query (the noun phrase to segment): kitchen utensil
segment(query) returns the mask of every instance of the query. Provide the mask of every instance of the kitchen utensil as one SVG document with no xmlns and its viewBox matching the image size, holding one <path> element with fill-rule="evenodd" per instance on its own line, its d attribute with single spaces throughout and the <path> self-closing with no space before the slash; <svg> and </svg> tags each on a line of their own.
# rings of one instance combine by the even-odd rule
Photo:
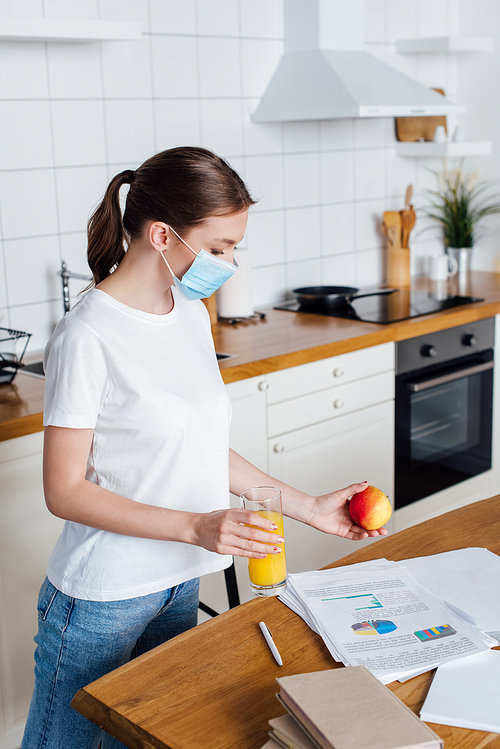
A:
<svg viewBox="0 0 500 749">
<path fill-rule="evenodd" d="M 405 199 L 405 208 L 400 213 L 402 226 L 401 239 L 401 247 L 408 250 L 409 244 L 409 235 L 415 224 L 416 220 L 416 215 L 412 205 L 411 204 L 411 200 L 413 192 L 413 186 L 410 184 L 407 189 Z M 386 214 L 384 213 L 384 223 Z"/>
<path fill-rule="evenodd" d="M 395 226 L 391 226 L 387 228 L 386 233 L 388 243 L 391 247 L 400 248 L 401 244 L 401 237 L 399 227 Z"/>
<path fill-rule="evenodd" d="M 400 212 L 394 211 L 385 211 L 383 215 L 383 224 L 385 228 L 388 228 L 394 226 L 398 227 L 400 231 L 402 227 L 402 221 L 401 217 Z"/>
<path fill-rule="evenodd" d="M 392 293 L 394 290 L 390 288 L 378 289 L 371 291 L 366 291 L 359 293 L 359 289 L 355 287 L 339 286 L 313 286 L 294 289 L 293 292 L 297 297 L 298 302 L 304 307 L 315 308 L 330 308 L 341 307 L 349 304 L 351 300 L 369 296 L 388 294 Z"/>
<path fill-rule="evenodd" d="M 435 132 L 437 126 L 443 126 L 447 134 L 446 116 L 426 116 L 422 117 L 408 117 L 396 118 L 395 123 L 397 141 L 411 142 L 420 140 L 433 141 Z M 435 88 L 434 90 L 444 96 L 444 89 Z"/>
<path fill-rule="evenodd" d="M 411 200 L 413 193 L 413 186 L 410 184 L 407 189 L 405 199 L 405 210 L 409 210 L 412 208 L 411 204 Z"/>
<path fill-rule="evenodd" d="M 402 223 L 402 249 L 409 249 L 409 238 L 411 231 L 415 225 L 416 219 L 416 215 L 414 210 L 411 205 L 410 209 L 401 211 Z"/>
</svg>

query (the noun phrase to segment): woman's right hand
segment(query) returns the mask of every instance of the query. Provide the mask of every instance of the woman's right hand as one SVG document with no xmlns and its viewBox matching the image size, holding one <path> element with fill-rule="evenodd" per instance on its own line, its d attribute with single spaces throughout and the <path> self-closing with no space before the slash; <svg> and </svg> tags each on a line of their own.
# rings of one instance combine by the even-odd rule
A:
<svg viewBox="0 0 500 749">
<path fill-rule="evenodd" d="M 282 546 L 284 539 L 278 534 L 276 525 L 269 520 L 249 511 L 238 509 L 230 509 L 197 514 L 194 523 L 195 539 L 193 543 L 206 549 L 220 554 L 246 557 L 260 559 L 264 558 L 269 554 L 277 554 L 282 553 Z"/>
</svg>

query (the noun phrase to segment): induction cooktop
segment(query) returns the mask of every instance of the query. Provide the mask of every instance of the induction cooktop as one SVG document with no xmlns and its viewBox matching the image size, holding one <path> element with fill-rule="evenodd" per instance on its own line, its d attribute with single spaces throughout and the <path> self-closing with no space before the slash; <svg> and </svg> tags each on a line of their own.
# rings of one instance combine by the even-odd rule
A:
<svg viewBox="0 0 500 749">
<path fill-rule="evenodd" d="M 395 289 L 392 293 L 379 295 L 365 296 L 337 304 L 333 307 L 317 304 L 313 306 L 305 306 L 295 301 L 286 302 L 273 308 L 293 312 L 310 313 L 381 324 L 386 324 L 438 312 L 484 300 L 477 297 L 449 295 L 444 296 L 421 290 Z M 361 288 L 358 293 L 363 294 Z"/>
</svg>

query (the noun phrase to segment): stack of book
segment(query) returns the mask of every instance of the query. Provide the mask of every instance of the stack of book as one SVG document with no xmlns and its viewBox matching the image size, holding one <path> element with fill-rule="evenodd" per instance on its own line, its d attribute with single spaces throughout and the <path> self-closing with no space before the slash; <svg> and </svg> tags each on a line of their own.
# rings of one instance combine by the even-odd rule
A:
<svg viewBox="0 0 500 749">
<path fill-rule="evenodd" d="M 287 711 L 286 715 L 269 721 L 271 738 L 262 749 L 367 749 L 409 749 L 443 749 L 444 742 L 386 687 L 363 666 L 336 669 L 276 678 L 280 689 L 277 697 Z"/>
</svg>

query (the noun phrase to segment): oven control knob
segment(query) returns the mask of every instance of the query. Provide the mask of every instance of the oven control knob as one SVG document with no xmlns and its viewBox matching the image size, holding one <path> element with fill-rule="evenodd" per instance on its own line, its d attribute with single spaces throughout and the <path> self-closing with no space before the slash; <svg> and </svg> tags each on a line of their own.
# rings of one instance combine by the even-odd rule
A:
<svg viewBox="0 0 500 749">
<path fill-rule="evenodd" d="M 428 358 L 432 358 L 436 356 L 438 352 L 434 345 L 427 344 L 429 345 L 424 345 L 421 350 L 421 355 Z"/>
<path fill-rule="evenodd" d="M 462 345 L 470 347 L 474 347 L 477 343 L 477 341 L 476 337 L 472 334 L 467 334 L 463 336 L 462 341 Z"/>
</svg>

